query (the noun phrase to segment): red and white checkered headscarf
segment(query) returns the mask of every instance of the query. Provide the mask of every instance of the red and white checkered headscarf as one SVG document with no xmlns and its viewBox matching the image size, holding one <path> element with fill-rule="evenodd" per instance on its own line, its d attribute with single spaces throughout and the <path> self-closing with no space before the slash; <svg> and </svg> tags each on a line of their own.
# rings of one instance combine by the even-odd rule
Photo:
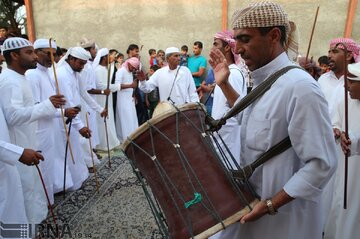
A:
<svg viewBox="0 0 360 239">
<path fill-rule="evenodd" d="M 233 31 L 226 30 L 226 31 L 217 32 L 214 37 L 214 39 L 219 39 L 225 42 L 230 46 L 232 54 L 233 54 L 235 63 L 237 66 L 240 62 L 240 55 L 235 53 L 235 43 Z"/>
<path fill-rule="evenodd" d="M 360 62 L 360 47 L 353 39 L 349 38 L 337 38 L 330 41 L 330 49 L 336 47 L 337 44 L 339 44 L 337 47 L 341 49 L 344 49 L 344 46 L 338 43 L 342 43 L 346 45 L 347 50 L 352 52 L 355 63 Z"/>
<path fill-rule="evenodd" d="M 132 66 L 137 69 L 139 69 L 140 62 L 138 58 L 136 57 L 132 57 L 128 59 L 122 64 L 123 68 L 124 66 L 129 72 L 128 63 Z"/>
</svg>

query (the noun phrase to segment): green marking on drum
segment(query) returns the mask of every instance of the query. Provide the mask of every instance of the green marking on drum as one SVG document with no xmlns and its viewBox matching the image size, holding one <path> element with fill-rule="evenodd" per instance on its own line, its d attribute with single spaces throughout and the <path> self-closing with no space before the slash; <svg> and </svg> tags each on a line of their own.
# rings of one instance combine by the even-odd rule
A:
<svg viewBox="0 0 360 239">
<path fill-rule="evenodd" d="M 195 192 L 194 195 L 194 199 L 191 200 L 187 202 L 185 202 L 185 208 L 188 208 L 197 203 L 201 202 L 202 200 L 202 195 L 199 193 Z"/>
</svg>

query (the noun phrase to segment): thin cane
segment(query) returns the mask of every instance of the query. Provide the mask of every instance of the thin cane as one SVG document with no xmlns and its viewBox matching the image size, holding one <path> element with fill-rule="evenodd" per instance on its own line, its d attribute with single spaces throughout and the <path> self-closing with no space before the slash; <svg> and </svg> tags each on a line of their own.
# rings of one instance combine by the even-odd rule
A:
<svg viewBox="0 0 360 239">
<path fill-rule="evenodd" d="M 89 142 L 90 152 L 92 160 L 92 161 L 94 172 L 95 179 L 96 183 L 96 190 L 98 193 L 99 188 L 99 184 L 97 176 L 97 171 L 95 166 L 93 154 L 92 149 L 91 137 L 89 137 Z M 86 119 L 86 123 L 88 129 L 89 127 L 88 116 L 88 112 L 85 113 Z"/>
<path fill-rule="evenodd" d="M 111 164 L 110 149 L 109 145 L 108 130 L 106 117 L 104 117 L 104 123 L 106 136 L 107 150 L 108 156 L 109 168 L 111 168 Z M 110 83 L 110 69 L 109 56 L 108 54 L 107 61 L 107 68 L 108 72 L 107 77 L 107 88 L 109 91 Z M 109 96 L 108 94 L 106 97 L 105 105 L 105 109 L 108 110 L 108 106 Z"/>
<path fill-rule="evenodd" d="M 69 149 L 72 160 L 75 165 L 75 163 L 74 158 L 71 145 L 70 142 L 69 136 L 67 128 L 65 119 L 63 106 L 60 106 L 62 119 L 63 123 L 63 126 L 65 131 L 67 143 L 69 144 Z M 50 56 L 52 64 L 54 77 L 56 85 L 56 91 L 57 95 L 60 95 L 60 93 L 58 81 L 56 71 L 54 58 L 53 54 L 50 54 Z M 52 42 L 51 44 L 52 38 L 49 39 L 49 45 L 51 49 L 52 47 Z"/>
<path fill-rule="evenodd" d="M 348 99 L 347 72 L 347 65 L 348 67 L 347 56 L 348 52 L 346 44 L 342 43 L 338 43 L 335 47 L 337 49 L 340 44 L 343 48 L 345 57 L 344 58 L 344 65 L 345 69 L 344 76 L 344 93 L 345 113 L 345 126 L 344 124 L 345 131 L 345 135 L 347 139 L 349 139 L 348 134 Z M 347 192 L 348 172 L 348 154 L 345 154 L 345 163 L 344 182 L 344 197 L 343 208 L 346 209 L 347 209 Z"/>
<path fill-rule="evenodd" d="M 69 147 L 69 140 L 68 142 L 67 140 L 65 149 L 64 166 L 64 173 L 63 190 L 63 197 L 65 200 L 66 192 L 66 173 L 67 159 L 67 155 Z M 72 118 L 70 118 L 69 123 L 68 133 L 70 136 L 72 123 Z"/>
<path fill-rule="evenodd" d="M 312 30 L 309 42 L 306 56 L 305 61 L 305 66 L 308 62 L 308 58 L 310 50 L 313 37 L 316 24 L 319 11 L 319 7 L 320 8 L 318 5 L 317 10 L 315 16 L 315 18 L 313 24 Z"/>
<path fill-rule="evenodd" d="M 40 178 L 42 183 L 43 188 L 47 199 L 49 210 L 50 208 L 50 212 L 53 219 L 54 224 L 56 228 L 57 237 L 59 238 L 59 230 L 58 225 L 56 221 L 55 215 L 53 211 L 53 210 L 48 194 L 45 184 L 43 179 L 42 174 L 37 164 L 35 164 L 36 167 Z"/>
</svg>

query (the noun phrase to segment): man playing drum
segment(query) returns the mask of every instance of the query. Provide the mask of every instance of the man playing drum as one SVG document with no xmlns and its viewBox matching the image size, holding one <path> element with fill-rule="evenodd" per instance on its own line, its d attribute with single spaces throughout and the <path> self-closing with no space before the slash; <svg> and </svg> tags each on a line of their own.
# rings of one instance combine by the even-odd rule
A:
<svg viewBox="0 0 360 239">
<path fill-rule="evenodd" d="M 240 221 L 242 225 L 238 227 L 232 238 L 274 238 L 278 239 L 287 238 L 291 239 L 316 238 L 322 238 L 321 195 L 324 187 L 335 170 L 336 166 L 336 158 L 335 145 L 326 101 L 316 81 L 306 72 L 298 68 L 294 68 L 281 75 L 267 92 L 238 115 L 241 126 L 241 166 L 248 165 L 273 146 L 289 135 L 292 147 L 271 159 L 255 170 L 252 176 L 249 180 L 261 200 L 250 212 L 242 217 Z M 236 43 L 236 51 L 244 60 L 250 71 L 250 76 L 253 80 L 255 88 L 272 74 L 287 66 L 293 65 L 286 53 L 285 43 L 289 38 L 290 27 L 287 15 L 279 5 L 271 2 L 259 2 L 234 12 L 233 26 Z M 221 52 L 217 49 L 211 49 L 209 63 L 213 66 L 216 82 L 222 90 L 231 106 L 237 104 L 239 96 L 228 82 L 229 70 L 227 62 Z"/>
</svg>

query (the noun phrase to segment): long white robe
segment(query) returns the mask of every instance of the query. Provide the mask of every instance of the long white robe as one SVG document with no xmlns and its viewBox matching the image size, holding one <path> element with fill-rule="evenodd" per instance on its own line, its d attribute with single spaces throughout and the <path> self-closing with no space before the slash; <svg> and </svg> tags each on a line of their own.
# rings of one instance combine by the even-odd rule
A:
<svg viewBox="0 0 360 239">
<path fill-rule="evenodd" d="M 134 98 L 132 97 L 133 91 L 131 87 L 126 89 L 122 89 L 118 91 L 117 98 L 116 127 L 117 136 L 121 143 L 125 141 L 130 134 L 135 131 L 138 127 L 138 122 L 135 105 Z M 126 67 L 122 67 L 121 69 L 117 71 L 115 80 L 115 84 L 131 84 L 133 81 L 133 77 L 132 73 L 128 71 Z"/>
<path fill-rule="evenodd" d="M 360 187 L 358 182 L 359 178 L 358 176 L 360 168 L 360 155 L 356 152 L 356 144 L 352 149 L 352 153 L 348 160 L 347 203 L 347 210 L 343 209 L 344 191 L 344 174 L 345 170 L 344 155 L 343 153 L 338 154 L 338 168 L 335 177 L 335 182 L 334 186 L 333 199 L 329 216 L 325 229 L 325 239 L 349 239 L 358 238 L 360 234 L 360 206 L 359 202 L 360 196 Z M 348 125 L 350 140 L 352 135 L 360 135 L 360 100 L 348 98 Z M 344 99 L 338 102 L 336 113 L 333 120 L 333 127 L 345 131 L 345 126 Z"/>
<path fill-rule="evenodd" d="M 330 118 L 333 119 L 336 113 L 336 108 L 338 104 L 339 100 L 343 98 L 344 84 L 344 76 L 337 78 L 333 71 L 329 71 L 321 76 L 318 80 L 321 89 L 324 94 L 328 104 L 329 114 L 330 112 Z M 332 202 L 334 188 L 335 178 L 335 173 L 325 188 L 323 194 L 322 200 L 322 204 L 324 212 L 324 223 L 327 223 L 328 215 Z M 337 155 L 341 154 L 342 152 L 340 147 L 336 147 Z"/>
<path fill-rule="evenodd" d="M 8 143 L 10 140 L 6 122 L 1 107 L 0 109 L 0 127 L 1 131 L 0 138 L 0 203 L 0 221 L 4 223 L 10 223 L 23 224 L 28 223 L 25 207 L 22 186 L 20 176 L 16 166 L 21 155 L 22 155 L 24 148 Z"/>
<path fill-rule="evenodd" d="M 113 100 L 112 93 L 110 93 L 108 100 L 108 111 L 107 124 L 108 130 L 109 148 L 112 149 L 120 144 L 116 134 L 116 130 L 114 118 L 114 114 L 112 104 L 113 106 Z M 98 89 L 105 90 L 107 86 L 107 77 L 108 73 L 107 68 L 101 65 L 98 65 L 95 70 L 97 78 L 96 87 Z M 96 148 L 102 150 L 107 150 L 106 135 L 104 123 L 104 119 L 98 114 L 96 118 L 98 127 L 99 137 L 99 144 Z M 106 99 L 106 95 L 96 95 L 96 99 L 99 105 L 105 106 Z M 120 90 L 120 84 L 110 84 L 109 88 L 110 88 L 111 92 L 116 92 L 116 91 Z"/>
<path fill-rule="evenodd" d="M 64 175 L 63 171 L 64 165 L 64 161 L 65 145 L 62 139 L 62 122 L 60 109 L 59 109 L 55 117 L 44 118 L 37 121 L 37 129 L 36 133 L 38 141 L 37 142 L 37 149 L 42 151 L 45 160 L 39 164 L 49 196 L 51 203 L 54 204 L 54 198 L 53 194 L 63 190 L 63 179 Z M 51 79 L 49 69 L 38 63 L 36 69 L 29 70 L 24 74 L 31 84 L 33 96 L 35 103 L 41 102 L 56 94 L 55 82 Z M 66 178 L 66 190 L 74 185 L 73 184 L 67 164 L 66 171 L 67 169 Z"/>
<path fill-rule="evenodd" d="M 67 165 L 69 165 L 69 170 L 70 170 L 73 183 L 71 190 L 76 190 L 80 188 L 82 184 L 87 178 L 89 175 L 88 171 L 83 155 L 83 150 L 80 144 L 80 137 L 82 137 L 78 131 L 85 126 L 78 114 L 72 121 L 72 125 L 70 135 L 70 140 L 75 163 L 73 165 L 70 154 L 70 150 L 68 150 L 67 159 Z M 59 85 L 60 93 L 65 96 L 66 102 L 65 108 L 73 107 L 77 106 L 81 104 L 79 89 L 79 83 L 80 77 L 78 73 L 73 71 L 69 64 L 66 61 L 62 66 L 57 69 L 57 74 Z M 63 142 L 66 143 L 66 137 L 64 129 L 62 127 Z"/>
<path fill-rule="evenodd" d="M 94 150 L 99 143 L 99 136 L 97 124 L 97 113 L 101 113 L 104 108 L 97 104 L 96 100 L 94 95 L 89 94 L 87 91 L 91 89 L 96 89 L 96 74 L 92 66 L 92 62 L 88 61 L 83 70 L 79 74 L 80 78 L 79 83 L 79 91 L 81 98 L 82 111 L 80 112 L 80 116 L 83 122 L 86 122 L 86 117 L 85 115 L 88 111 L 88 121 L 89 127 L 92 132 L 91 141 L 91 145 Z M 83 156 L 86 163 L 88 167 L 93 167 L 93 159 L 95 165 L 99 164 L 100 162 L 94 152 L 90 151 L 89 139 L 82 137 L 80 139 L 80 143 L 83 150 Z"/>
<path fill-rule="evenodd" d="M 160 101 L 168 101 L 169 96 L 176 105 L 183 104 L 191 102 L 199 102 L 199 98 L 196 89 L 195 84 L 190 71 L 187 67 L 181 66 L 183 67 L 178 66 L 176 69 L 172 70 L 169 69 L 169 65 L 158 70 L 152 75 L 148 81 L 140 81 L 139 88 L 145 93 L 149 93 L 157 87 L 158 87 L 159 91 Z"/>
<path fill-rule="evenodd" d="M 13 70 L 7 69 L 0 76 L 0 90 L 1 100 L 0 100 L 4 115 L 8 126 L 11 142 L 16 145 L 26 148 L 36 149 L 37 144 L 36 133 L 37 125 L 36 121 L 45 117 L 53 117 L 57 111 L 52 104 L 49 99 L 35 105 L 34 104 L 31 88 L 29 82 L 26 80 L 24 75 L 21 75 Z M 38 173 L 35 167 L 29 167 L 19 162 L 17 165 L 21 178 L 25 202 L 27 217 L 30 223 L 39 223 L 46 218 L 47 212 L 47 201 Z"/>
<path fill-rule="evenodd" d="M 250 180 L 256 192 L 262 199 L 270 198 L 283 189 L 289 195 L 295 199 L 278 209 L 276 216 L 266 215 L 255 221 L 240 226 L 238 232 L 231 238 L 240 238 L 255 239 L 262 238 L 285 239 L 321 238 L 323 226 L 322 218 L 321 195 L 324 187 L 336 169 L 335 145 L 326 101 L 317 82 L 305 71 L 298 69 L 293 69 L 281 76 L 261 98 L 243 111 L 238 116 L 241 121 L 241 168 L 251 163 L 272 146 L 289 135 L 293 146 L 281 154 L 276 156 L 256 169 Z M 283 67 L 293 64 L 288 58 L 285 52 L 266 65 L 252 72 L 251 77 L 254 81 L 255 88 L 271 74 Z"/>
<path fill-rule="evenodd" d="M 219 134 L 226 144 L 237 163 L 240 164 L 240 126 L 236 118 L 232 117 L 226 121 L 226 123 L 218 132 Z M 232 63 L 229 67 L 230 73 L 229 78 L 229 82 L 235 90 L 240 96 L 240 99 L 244 97 L 247 93 L 247 89 L 245 80 L 243 76 L 239 67 Z M 212 117 L 215 119 L 220 119 L 229 109 L 226 98 L 223 93 L 220 87 L 217 84 L 214 90 L 214 95 L 212 113 Z M 240 226 L 239 223 L 235 223 L 235 224 L 218 233 L 211 237 L 211 239 L 224 238 L 231 237 L 237 229 L 235 228 Z M 218 136 L 217 139 L 227 156 L 228 160 L 231 165 L 231 168 L 236 169 L 235 165 L 230 156 L 227 152 Z"/>
</svg>

